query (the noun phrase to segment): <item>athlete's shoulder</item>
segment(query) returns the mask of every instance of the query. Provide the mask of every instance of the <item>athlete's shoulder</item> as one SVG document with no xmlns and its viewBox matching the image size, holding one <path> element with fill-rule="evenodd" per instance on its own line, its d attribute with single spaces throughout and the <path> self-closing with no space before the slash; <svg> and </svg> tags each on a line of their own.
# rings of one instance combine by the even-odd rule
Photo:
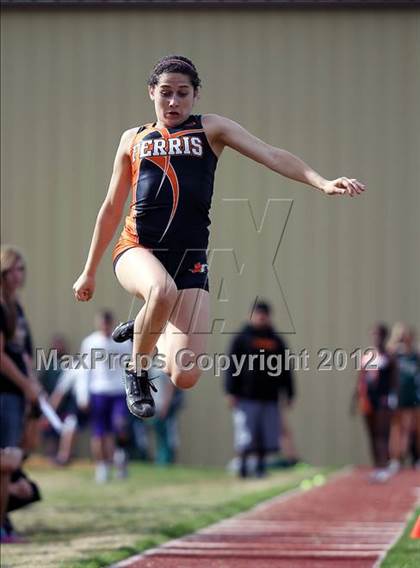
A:
<svg viewBox="0 0 420 568">
<path fill-rule="evenodd" d="M 239 127 L 239 125 L 230 119 L 226 117 L 215 114 L 207 114 L 202 116 L 202 122 L 204 130 L 216 156 L 220 156 L 224 148 L 228 142 L 229 134 L 236 131 Z"/>
<path fill-rule="evenodd" d="M 133 140 L 138 129 L 138 127 L 133 127 L 135 128 L 130 128 L 124 131 L 123 132 L 120 138 L 119 147 L 119 152 L 123 152 L 124 154 L 128 154 Z"/>
<path fill-rule="evenodd" d="M 129 128 L 123 132 L 121 136 L 121 140 L 128 138 L 132 138 L 138 131 L 140 127 L 138 126 L 134 127 Z"/>
<path fill-rule="evenodd" d="M 129 154 L 133 143 L 135 138 L 137 134 L 150 127 L 151 127 L 151 122 L 150 124 L 146 124 L 130 128 L 124 131 L 121 136 L 120 143 L 120 148 L 124 153 Z"/>
<path fill-rule="evenodd" d="M 141 127 L 137 126 L 128 129 L 123 132 L 121 136 L 121 140 L 120 143 L 123 144 L 130 144 Z"/>
<path fill-rule="evenodd" d="M 227 124 L 229 120 L 225 117 L 221 116 L 217 114 L 209 113 L 211 114 L 205 114 L 201 115 L 201 117 L 202 123 L 204 128 L 209 128 L 216 129 L 221 128 Z"/>
<path fill-rule="evenodd" d="M 202 116 L 202 123 L 204 128 L 206 132 L 212 136 L 217 137 L 222 136 L 227 133 L 240 126 L 234 121 L 226 117 L 220 115 L 214 114 L 206 114 Z"/>
</svg>

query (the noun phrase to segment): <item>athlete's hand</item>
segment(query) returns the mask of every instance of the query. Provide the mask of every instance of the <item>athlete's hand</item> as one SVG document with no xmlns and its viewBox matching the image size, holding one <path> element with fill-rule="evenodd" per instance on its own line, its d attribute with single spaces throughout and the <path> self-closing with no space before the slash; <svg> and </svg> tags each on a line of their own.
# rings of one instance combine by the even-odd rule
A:
<svg viewBox="0 0 420 568">
<path fill-rule="evenodd" d="M 75 297 L 78 301 L 89 301 L 93 296 L 95 288 L 95 279 L 94 277 L 83 272 L 76 281 L 73 286 L 73 290 Z"/>
<path fill-rule="evenodd" d="M 322 190 L 326 195 L 348 195 L 352 197 L 359 194 L 365 192 L 366 186 L 354 178 L 341 177 L 331 181 L 328 181 Z"/>
</svg>

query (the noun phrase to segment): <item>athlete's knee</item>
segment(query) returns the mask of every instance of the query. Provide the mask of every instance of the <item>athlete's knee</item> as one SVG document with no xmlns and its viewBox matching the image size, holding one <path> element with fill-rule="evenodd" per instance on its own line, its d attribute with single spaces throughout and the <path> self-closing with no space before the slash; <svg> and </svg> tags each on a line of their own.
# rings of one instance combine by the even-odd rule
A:
<svg viewBox="0 0 420 568">
<path fill-rule="evenodd" d="M 176 302 L 177 298 L 177 288 L 174 282 L 163 285 L 159 284 L 154 285 L 150 290 L 146 302 L 150 307 L 165 311 L 170 311 L 174 306 Z"/>
<path fill-rule="evenodd" d="M 200 377 L 202 372 L 199 368 L 194 366 L 192 369 L 187 370 L 177 369 L 171 373 L 171 379 L 173 383 L 177 388 L 184 389 L 189 389 L 195 386 L 198 381 Z"/>
</svg>

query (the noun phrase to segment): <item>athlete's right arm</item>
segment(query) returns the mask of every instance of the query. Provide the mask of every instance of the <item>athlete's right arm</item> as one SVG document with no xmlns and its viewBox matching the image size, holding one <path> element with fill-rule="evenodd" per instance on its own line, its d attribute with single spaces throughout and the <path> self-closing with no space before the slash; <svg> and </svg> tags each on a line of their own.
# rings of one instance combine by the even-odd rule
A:
<svg viewBox="0 0 420 568">
<path fill-rule="evenodd" d="M 114 162 L 113 170 L 107 194 L 98 214 L 88 255 L 84 269 L 82 273 L 73 285 L 73 289 L 76 299 L 80 301 L 87 301 L 92 298 L 94 291 L 96 270 L 105 251 L 113 237 L 121 219 L 131 183 L 130 148 L 132 141 L 137 129 L 133 128 L 123 132 Z"/>
</svg>

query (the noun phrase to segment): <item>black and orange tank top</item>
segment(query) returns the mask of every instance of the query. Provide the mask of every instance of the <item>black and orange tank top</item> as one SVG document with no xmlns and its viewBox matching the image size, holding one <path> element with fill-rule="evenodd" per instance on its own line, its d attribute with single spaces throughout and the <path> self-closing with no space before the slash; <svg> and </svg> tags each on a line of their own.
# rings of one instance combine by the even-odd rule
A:
<svg viewBox="0 0 420 568">
<path fill-rule="evenodd" d="M 124 233 L 138 243 L 149 248 L 175 250 L 184 250 L 190 248 L 206 249 L 208 245 L 210 220 L 209 215 L 213 193 L 214 177 L 217 162 L 217 158 L 210 146 L 204 131 L 200 115 L 192 116 L 175 128 L 157 128 L 155 124 L 148 124 L 140 127 L 132 143 L 130 151 L 132 174 L 132 196 L 129 215 L 126 219 Z"/>
</svg>

